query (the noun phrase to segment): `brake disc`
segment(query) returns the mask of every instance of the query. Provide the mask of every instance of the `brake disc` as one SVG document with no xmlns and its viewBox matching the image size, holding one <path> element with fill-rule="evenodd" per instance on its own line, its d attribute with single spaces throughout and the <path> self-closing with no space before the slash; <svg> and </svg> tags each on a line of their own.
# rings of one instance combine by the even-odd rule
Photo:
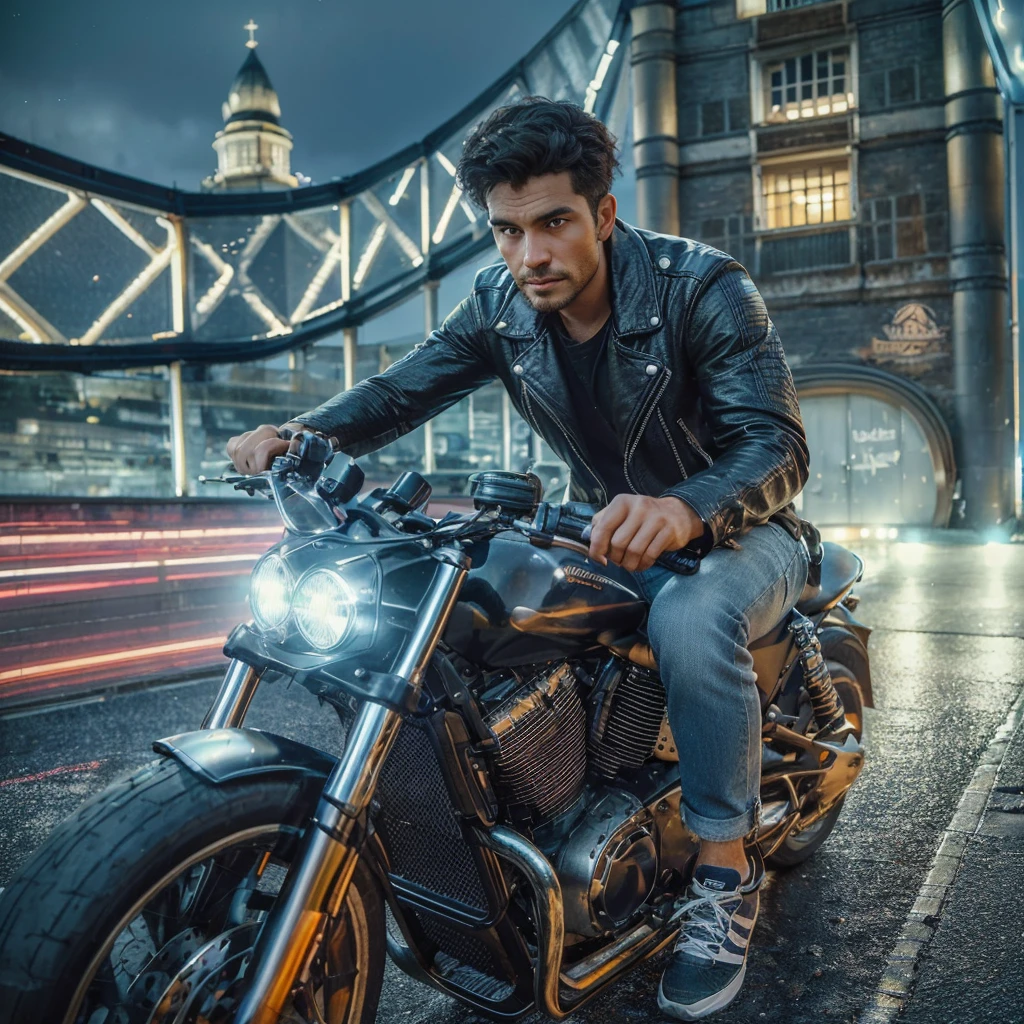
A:
<svg viewBox="0 0 1024 1024">
<path fill-rule="evenodd" d="M 237 926 L 222 933 L 198 948 L 168 980 L 147 1019 L 146 1024 L 213 1024 L 213 1019 L 207 1014 L 216 1014 L 220 997 L 241 974 L 245 967 L 260 925 L 254 922 Z"/>
</svg>

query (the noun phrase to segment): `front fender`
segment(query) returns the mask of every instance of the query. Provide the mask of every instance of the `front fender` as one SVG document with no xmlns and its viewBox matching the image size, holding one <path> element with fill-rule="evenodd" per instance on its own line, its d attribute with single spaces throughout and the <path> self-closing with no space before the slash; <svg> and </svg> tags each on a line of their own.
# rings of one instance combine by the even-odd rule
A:
<svg viewBox="0 0 1024 1024">
<path fill-rule="evenodd" d="M 158 740 L 153 743 L 153 749 L 158 753 L 174 759 L 193 774 L 214 785 L 220 785 L 236 779 L 261 775 L 293 776 L 323 783 L 338 761 L 335 757 L 311 746 L 272 733 L 242 728 L 224 728 L 209 730 L 197 730 Z"/>
</svg>

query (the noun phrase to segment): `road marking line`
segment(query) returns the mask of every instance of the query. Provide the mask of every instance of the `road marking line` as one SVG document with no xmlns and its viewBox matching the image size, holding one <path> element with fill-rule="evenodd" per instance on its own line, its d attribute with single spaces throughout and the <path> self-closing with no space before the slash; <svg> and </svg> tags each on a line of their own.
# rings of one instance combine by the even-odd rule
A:
<svg viewBox="0 0 1024 1024">
<path fill-rule="evenodd" d="M 939 843 L 933 862 L 884 969 L 871 1003 L 857 1019 L 858 1024 L 889 1024 L 909 1001 L 916 978 L 917 962 L 938 928 L 947 897 L 967 850 L 970 840 L 980 828 L 1006 750 L 1017 728 L 1024 724 L 1024 690 L 1018 696 L 1003 723 L 999 726 L 979 762 Z"/>
<path fill-rule="evenodd" d="M 96 770 L 104 763 L 102 759 L 73 765 L 66 765 L 32 774 L 0 780 L 0 789 L 25 782 L 33 782 L 58 775 L 79 772 Z"/>
</svg>

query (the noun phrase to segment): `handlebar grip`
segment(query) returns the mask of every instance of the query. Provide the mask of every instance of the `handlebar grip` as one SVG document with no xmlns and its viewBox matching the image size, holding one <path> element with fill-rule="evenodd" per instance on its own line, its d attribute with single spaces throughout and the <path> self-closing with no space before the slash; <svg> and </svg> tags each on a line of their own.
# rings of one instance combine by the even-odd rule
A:
<svg viewBox="0 0 1024 1024">
<path fill-rule="evenodd" d="M 656 564 L 680 574 L 689 575 L 697 573 L 700 567 L 700 557 L 686 548 L 676 551 L 669 551 L 664 553 L 656 560 Z M 589 542 L 591 530 L 589 522 L 582 531 L 579 539 L 585 543 Z"/>
<path fill-rule="evenodd" d="M 656 560 L 656 564 L 662 566 L 680 574 L 689 575 L 697 573 L 700 567 L 700 558 L 694 555 L 686 553 L 688 549 L 682 549 L 678 551 L 666 552 Z"/>
<path fill-rule="evenodd" d="M 580 503 L 568 503 L 561 505 L 543 505 L 538 509 L 537 522 L 538 528 L 589 544 L 593 516 L 597 510 L 596 506 Z M 700 556 L 689 549 L 685 548 L 677 551 L 664 552 L 655 563 L 679 574 L 688 575 L 696 574 L 700 567 Z"/>
</svg>

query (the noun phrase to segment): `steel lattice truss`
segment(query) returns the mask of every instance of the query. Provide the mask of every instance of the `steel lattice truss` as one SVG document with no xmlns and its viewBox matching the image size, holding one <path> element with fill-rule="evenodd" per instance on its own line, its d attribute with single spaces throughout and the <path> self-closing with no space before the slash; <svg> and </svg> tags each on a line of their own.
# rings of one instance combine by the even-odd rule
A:
<svg viewBox="0 0 1024 1024">
<path fill-rule="evenodd" d="M 0 282 L 0 363 L 19 368 L 154 365 L 175 360 L 232 361 L 269 355 L 368 319 L 469 260 L 491 242 L 486 220 L 464 197 L 455 182 L 455 166 L 467 131 L 493 108 L 532 93 L 573 100 L 606 118 L 624 63 L 621 44 L 628 26 L 627 4 L 616 0 L 581 0 L 527 57 L 447 125 L 392 159 L 340 183 L 275 194 L 217 196 L 174 192 L 81 166 L 10 140 L 0 147 Z"/>
</svg>

